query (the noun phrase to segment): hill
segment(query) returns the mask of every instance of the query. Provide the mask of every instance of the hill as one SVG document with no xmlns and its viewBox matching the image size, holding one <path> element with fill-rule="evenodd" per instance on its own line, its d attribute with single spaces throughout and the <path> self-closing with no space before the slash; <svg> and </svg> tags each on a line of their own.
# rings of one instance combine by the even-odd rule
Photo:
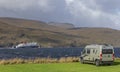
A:
<svg viewBox="0 0 120 72">
<path fill-rule="evenodd" d="M 79 42 L 81 42 L 87 44 L 92 44 L 90 43 L 95 44 L 111 44 L 115 46 L 120 46 L 120 39 L 119 41 L 120 31 L 118 30 L 116 30 L 108 28 L 81 28 L 79 29 L 74 29 L 70 30 L 70 32 L 71 34 L 80 36 L 81 37 L 76 40 Z"/>
<path fill-rule="evenodd" d="M 60 28 L 55 26 L 49 25 L 46 23 L 42 21 L 29 20 L 25 19 L 12 18 L 6 17 L 2 17 L 1 16 L 0 21 L 10 25 L 13 25 L 18 27 L 27 28 L 39 29 L 48 30 L 52 30 L 53 31 L 57 29 L 57 30 Z"/>
<path fill-rule="evenodd" d="M 0 45 L 1 47 L 6 46 L 11 46 L 15 44 L 17 44 L 22 41 L 36 41 L 42 45 L 44 47 L 50 47 L 63 46 L 66 44 L 69 44 L 70 40 L 71 39 L 74 37 L 68 34 L 63 33 L 63 31 L 66 29 L 64 29 L 50 25 L 47 24 L 43 22 L 30 20 L 21 19 L 9 18 L 0 18 Z M 67 46 L 69 45 L 66 45 Z"/>
<path fill-rule="evenodd" d="M 22 41 L 28 41 L 28 42 L 32 41 L 36 41 L 41 44 L 42 47 L 74 47 L 85 46 L 87 44 L 97 44 L 97 43 L 101 44 L 105 43 L 114 45 L 115 46 L 120 46 L 120 41 L 119 39 L 120 35 L 120 31 L 108 28 L 66 28 L 53 25 L 51 25 L 41 21 L 29 20 L 24 19 L 10 18 L 0 18 L 0 45 L 1 47 L 6 46 L 11 46 L 17 44 Z"/>
<path fill-rule="evenodd" d="M 59 23 L 55 22 L 51 22 L 47 24 L 52 25 L 57 27 L 66 28 L 72 28 L 76 27 L 72 24 L 68 23 Z"/>
</svg>

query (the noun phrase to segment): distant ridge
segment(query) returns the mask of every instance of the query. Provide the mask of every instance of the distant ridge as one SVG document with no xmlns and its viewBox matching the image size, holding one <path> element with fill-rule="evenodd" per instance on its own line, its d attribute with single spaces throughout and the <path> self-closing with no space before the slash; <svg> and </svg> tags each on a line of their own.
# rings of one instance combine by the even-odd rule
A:
<svg viewBox="0 0 120 72">
<path fill-rule="evenodd" d="M 68 23 L 62 23 L 54 22 L 50 22 L 47 24 L 52 25 L 57 27 L 66 28 L 73 28 L 76 27 L 72 24 Z"/>
<path fill-rule="evenodd" d="M 23 19 L 19 18 L 21 19 L 17 18 L 3 17 L 4 18 L 0 17 L 0 21 L 10 25 L 13 25 L 19 27 L 27 28 L 40 29 L 53 31 L 57 30 L 61 31 L 59 30 L 64 30 L 60 28 L 55 26 L 50 25 L 45 22 L 36 20 Z"/>
</svg>

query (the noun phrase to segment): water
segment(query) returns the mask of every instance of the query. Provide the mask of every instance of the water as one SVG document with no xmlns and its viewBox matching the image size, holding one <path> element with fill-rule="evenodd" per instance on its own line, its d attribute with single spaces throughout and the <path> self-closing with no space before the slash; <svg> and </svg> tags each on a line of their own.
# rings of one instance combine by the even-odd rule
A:
<svg viewBox="0 0 120 72">
<path fill-rule="evenodd" d="M 0 59 L 4 59 L 17 58 L 25 58 L 25 59 L 29 58 L 33 58 L 40 57 L 40 58 L 47 57 L 55 58 L 66 57 L 76 57 L 80 56 L 81 52 L 83 49 L 84 48 L 19 48 L 17 49 L 0 49 Z M 120 48 L 115 48 L 115 57 L 119 57 L 120 59 Z"/>
</svg>

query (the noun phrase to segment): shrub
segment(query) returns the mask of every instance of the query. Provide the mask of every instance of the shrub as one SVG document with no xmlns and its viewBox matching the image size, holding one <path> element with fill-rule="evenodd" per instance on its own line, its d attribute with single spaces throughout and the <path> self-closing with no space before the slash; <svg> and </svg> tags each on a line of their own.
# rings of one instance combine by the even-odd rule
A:
<svg viewBox="0 0 120 72">
<path fill-rule="evenodd" d="M 79 58 L 77 57 L 63 57 L 59 59 L 55 58 L 42 58 L 28 59 L 15 58 L 13 59 L 5 59 L 7 60 L 4 59 L 0 60 L 0 64 L 4 65 L 11 64 L 20 64 L 29 63 L 27 64 L 32 63 L 36 63 L 34 64 L 38 63 L 36 64 L 47 63 L 64 63 L 77 62 L 79 61 Z"/>
</svg>

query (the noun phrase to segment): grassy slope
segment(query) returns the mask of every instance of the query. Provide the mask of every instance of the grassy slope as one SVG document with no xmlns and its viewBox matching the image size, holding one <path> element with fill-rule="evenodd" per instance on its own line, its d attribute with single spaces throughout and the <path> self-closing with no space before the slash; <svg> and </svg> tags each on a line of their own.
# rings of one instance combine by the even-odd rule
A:
<svg viewBox="0 0 120 72">
<path fill-rule="evenodd" d="M 64 28 L 60 28 L 52 25 L 48 25 L 47 23 L 40 21 L 31 20 L 23 19 L 12 18 L 8 18 L 4 17 L 6 18 L 0 18 L 0 21 L 5 23 L 11 25 L 19 27 L 27 28 L 40 29 L 44 30 L 55 31 L 55 30 L 60 31 L 64 31 Z"/>
<path fill-rule="evenodd" d="M 115 46 L 120 46 L 120 40 L 119 39 L 120 35 L 120 31 L 118 30 L 116 30 L 108 28 L 84 28 L 80 29 L 75 29 L 69 30 L 71 34 L 80 36 L 81 37 L 76 40 L 79 42 L 91 44 L 90 43 L 96 44 L 94 43 L 104 43 L 113 44 Z"/>
<path fill-rule="evenodd" d="M 120 65 L 118 63 L 114 65 L 110 66 L 104 66 L 96 67 L 95 65 L 87 64 L 73 63 L 55 63 L 51 64 L 25 64 L 11 65 L 0 65 L 0 72 L 119 72 L 120 70 Z"/>
<path fill-rule="evenodd" d="M 20 19 L 12 18 L 0 18 L 0 45 L 7 45 L 11 43 L 13 43 L 15 44 L 21 41 L 36 41 L 43 45 L 42 46 L 46 47 L 59 46 L 57 47 L 63 46 L 67 46 L 69 47 L 70 45 L 75 46 L 79 46 L 88 44 L 99 43 L 104 43 L 113 44 L 115 46 L 120 46 L 120 41 L 119 39 L 120 35 L 120 31 L 118 30 L 111 29 L 107 28 L 83 28 L 73 29 L 69 29 L 61 28 L 46 24 L 45 22 L 29 20 Z"/>
<path fill-rule="evenodd" d="M 23 41 L 29 41 L 27 42 L 32 41 L 36 41 L 40 43 L 41 44 L 46 47 L 49 46 L 55 46 L 65 44 L 69 43 L 69 39 L 73 38 L 74 37 L 67 35 L 69 34 L 65 34 L 60 32 L 52 31 L 52 29 L 50 30 L 40 28 L 41 29 L 33 28 L 21 27 L 11 24 L 5 23 L 7 22 L 0 21 L 0 44 L 2 45 L 6 44 L 5 45 L 12 43 L 15 43 L 13 44 Z M 46 25 L 43 26 L 47 26 L 47 27 L 44 28 L 46 28 L 50 29 L 49 28 L 54 27 L 52 26 L 50 27 L 48 28 L 49 27 Z M 35 24 L 34 26 L 36 26 Z"/>
</svg>

